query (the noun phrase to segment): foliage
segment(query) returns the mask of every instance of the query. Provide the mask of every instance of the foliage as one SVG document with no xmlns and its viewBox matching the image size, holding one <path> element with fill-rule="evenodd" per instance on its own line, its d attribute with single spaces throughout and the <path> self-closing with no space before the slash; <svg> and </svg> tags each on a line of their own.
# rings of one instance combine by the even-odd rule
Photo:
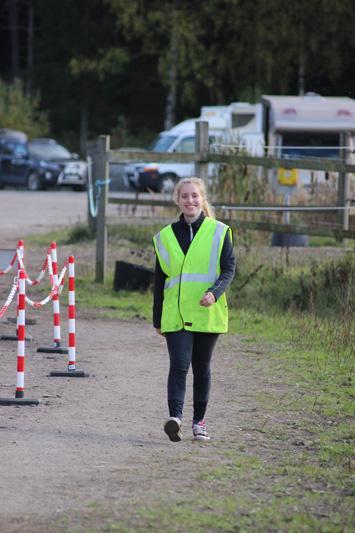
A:
<svg viewBox="0 0 355 533">
<path fill-rule="evenodd" d="M 248 264 L 248 260 L 239 263 L 239 273 L 232 284 L 230 299 L 235 306 L 250 306 L 259 311 L 284 311 L 289 309 L 299 312 L 310 312 L 317 316 L 323 317 L 332 316 L 335 312 L 347 317 L 352 314 L 355 297 L 354 281 L 355 263 L 353 255 L 349 254 L 336 261 L 332 260 L 320 265 L 314 262 L 307 266 L 291 268 L 281 263 L 271 265 L 263 264 L 255 277 L 248 282 L 252 273 L 255 269 L 255 263 Z"/>
<path fill-rule="evenodd" d="M 268 194 L 265 180 L 262 179 L 257 168 L 248 166 L 238 163 L 220 165 L 218 179 L 213 182 L 211 189 L 211 196 L 215 202 L 241 203 L 254 205 L 266 203 Z"/>
<path fill-rule="evenodd" d="M 197 115 L 201 105 L 225 104 L 244 99 L 255 101 L 263 94 L 297 94 L 302 88 L 326 95 L 352 95 L 354 82 L 355 39 L 354 34 L 355 4 L 350 0 L 335 2 L 324 0 L 294 2 L 281 0 L 212 0 L 208 1 L 168 0 L 63 0 L 59 2 L 33 0 L 36 26 L 32 67 L 25 65 L 24 54 L 20 57 L 23 80 L 31 80 L 32 87 L 41 91 L 42 106 L 48 110 L 54 134 L 67 136 L 71 140 L 81 121 L 87 120 L 90 137 L 115 130 L 120 116 L 124 118 L 128 132 L 135 140 L 143 133 L 144 141 L 163 128 L 167 94 L 175 84 L 177 101 L 176 120 Z M 11 78 L 11 60 L 8 43 L 9 19 L 5 2 L 0 8 L 4 29 L 0 29 L 1 75 L 6 79 Z M 27 2 L 18 2 L 21 21 L 26 28 Z"/>
<path fill-rule="evenodd" d="M 22 131 L 31 137 L 45 136 L 48 132 L 49 126 L 46 112 L 40 110 L 40 103 L 39 95 L 32 97 L 26 96 L 22 82 L 18 80 L 11 84 L 0 80 L 0 127 Z"/>
</svg>

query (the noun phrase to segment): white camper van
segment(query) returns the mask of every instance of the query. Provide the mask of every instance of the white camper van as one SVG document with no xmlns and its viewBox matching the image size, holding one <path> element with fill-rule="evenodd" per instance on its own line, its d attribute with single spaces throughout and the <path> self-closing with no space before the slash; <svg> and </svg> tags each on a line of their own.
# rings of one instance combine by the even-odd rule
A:
<svg viewBox="0 0 355 533">
<path fill-rule="evenodd" d="M 303 96 L 285 96 L 263 95 L 261 101 L 263 108 L 263 128 L 265 140 L 265 151 L 268 156 L 302 159 L 321 158 L 336 159 L 340 157 L 341 144 L 345 142 L 344 148 L 352 152 L 354 148 L 355 130 L 355 100 L 345 97 L 323 97 L 314 93 L 308 93 Z M 292 189 L 301 186 L 309 187 L 325 181 L 328 177 L 327 173 L 321 171 L 293 170 L 280 169 L 270 172 L 271 184 L 274 190 L 286 194 L 292 193 Z M 342 133 L 348 134 L 342 137 Z"/>
<path fill-rule="evenodd" d="M 262 127 L 262 106 L 260 103 L 254 104 L 243 102 L 234 102 L 226 106 L 225 121 L 226 125 L 224 133 L 224 143 L 228 145 L 237 146 L 241 150 L 245 150 L 249 155 L 256 156 L 264 156 L 264 139 Z M 209 106 L 201 108 L 201 119 L 208 118 L 214 107 Z"/>
<path fill-rule="evenodd" d="M 252 155 L 263 155 L 263 136 L 261 126 L 262 108 L 260 104 L 237 103 L 222 106 L 203 106 L 199 117 L 183 121 L 169 130 L 161 132 L 152 144 L 150 150 L 154 152 L 166 152 L 193 153 L 195 149 L 195 121 L 207 121 L 209 125 L 209 143 L 214 146 L 236 144 Z M 150 189 L 154 191 L 163 191 L 170 192 L 177 180 L 194 175 L 194 163 L 147 163 L 139 163 L 126 164 L 124 178 L 126 184 L 137 190 L 143 190 Z M 217 165 L 209 164 L 209 176 L 213 179 L 217 172 Z"/>
</svg>

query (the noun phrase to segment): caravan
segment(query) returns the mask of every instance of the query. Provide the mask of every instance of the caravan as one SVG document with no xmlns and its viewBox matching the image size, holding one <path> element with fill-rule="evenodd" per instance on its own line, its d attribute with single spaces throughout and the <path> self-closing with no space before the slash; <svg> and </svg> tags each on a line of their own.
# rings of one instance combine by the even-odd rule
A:
<svg viewBox="0 0 355 533">
<path fill-rule="evenodd" d="M 323 97 L 314 93 L 308 93 L 303 96 L 285 96 L 263 95 L 261 101 L 263 108 L 263 127 L 266 155 L 277 157 L 300 159 L 324 158 L 329 159 L 339 159 L 344 154 L 352 154 L 354 150 L 355 128 L 355 100 L 345 97 Z M 318 184 L 324 182 L 329 178 L 328 173 L 321 171 L 313 171 L 294 169 L 288 170 L 282 169 L 270 171 L 270 180 L 273 191 L 285 194 L 290 194 L 300 186 L 313 189 Z"/>
</svg>

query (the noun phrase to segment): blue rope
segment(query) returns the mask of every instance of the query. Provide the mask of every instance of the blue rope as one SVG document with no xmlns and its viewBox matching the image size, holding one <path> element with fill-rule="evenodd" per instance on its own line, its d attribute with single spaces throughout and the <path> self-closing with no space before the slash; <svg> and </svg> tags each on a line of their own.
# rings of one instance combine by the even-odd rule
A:
<svg viewBox="0 0 355 533">
<path fill-rule="evenodd" d="M 110 179 L 104 180 L 96 180 L 93 185 L 92 181 L 91 170 L 92 160 L 90 156 L 87 158 L 88 168 L 88 177 L 89 185 L 88 189 L 89 197 L 89 205 L 92 218 L 96 218 L 97 214 L 97 202 L 101 194 L 102 187 L 110 184 L 111 180 Z M 95 196 L 93 193 L 96 188 Z"/>
<path fill-rule="evenodd" d="M 96 180 L 94 183 L 94 187 L 96 187 L 96 193 L 95 197 L 96 201 L 100 198 L 102 189 L 103 186 L 108 185 L 111 183 L 111 179 L 106 179 L 108 180 Z"/>
</svg>

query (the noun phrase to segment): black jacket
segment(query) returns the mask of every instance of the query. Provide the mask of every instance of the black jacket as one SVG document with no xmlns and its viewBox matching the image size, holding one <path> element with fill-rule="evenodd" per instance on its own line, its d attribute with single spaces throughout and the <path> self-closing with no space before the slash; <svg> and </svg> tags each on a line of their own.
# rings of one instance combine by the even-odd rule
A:
<svg viewBox="0 0 355 533">
<path fill-rule="evenodd" d="M 236 260 L 229 232 L 227 232 L 223 245 L 220 260 L 220 275 L 212 287 L 208 289 L 214 296 L 216 300 L 224 293 L 233 279 L 236 268 Z M 182 214 L 178 220 L 172 224 L 172 229 L 185 256 L 186 255 L 192 239 L 196 234 L 200 227 L 205 217 L 202 212 L 200 217 L 190 225 L 185 220 Z M 155 328 L 161 328 L 161 319 L 164 291 L 164 287 L 166 276 L 160 266 L 158 259 L 156 259 L 155 272 L 154 292 L 153 313 L 153 324 Z"/>
</svg>

